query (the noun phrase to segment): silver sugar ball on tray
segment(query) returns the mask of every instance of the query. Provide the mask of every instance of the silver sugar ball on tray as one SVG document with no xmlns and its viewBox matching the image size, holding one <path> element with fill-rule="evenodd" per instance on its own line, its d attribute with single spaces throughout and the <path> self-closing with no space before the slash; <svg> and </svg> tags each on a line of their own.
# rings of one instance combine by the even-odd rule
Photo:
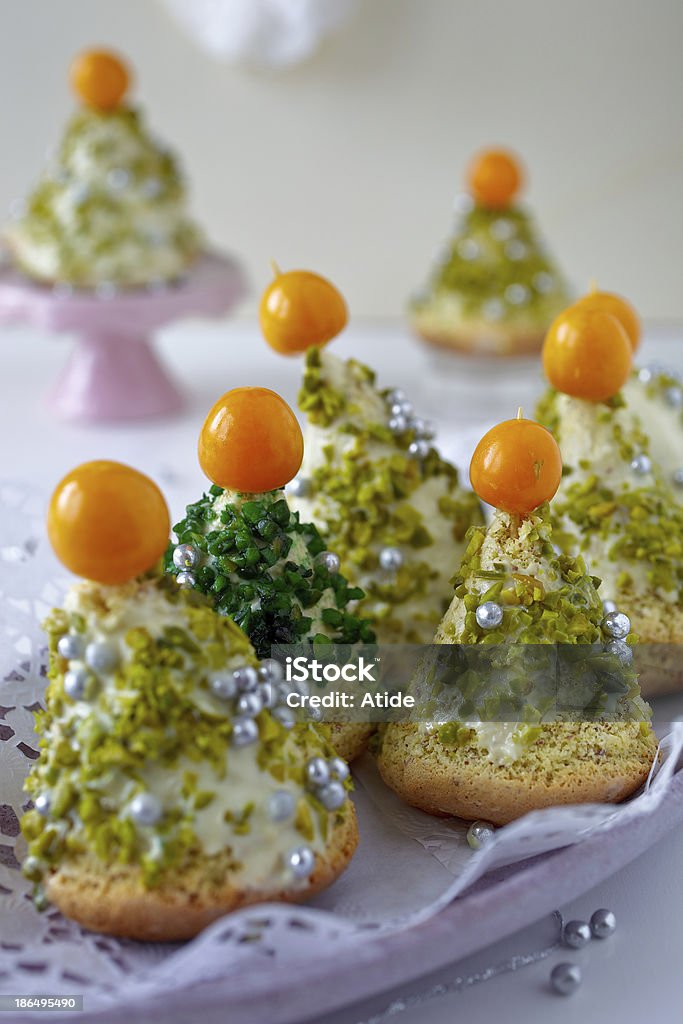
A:
<svg viewBox="0 0 683 1024">
<path fill-rule="evenodd" d="M 296 808 L 296 801 L 293 795 L 287 790 L 277 790 L 268 798 L 268 813 L 271 820 L 275 822 L 282 822 L 290 820 L 294 815 Z"/>
<path fill-rule="evenodd" d="M 65 635 L 60 638 L 57 645 L 57 649 L 60 656 L 68 660 L 76 660 L 84 658 L 85 644 L 83 638 L 77 634 L 70 633 Z"/>
<path fill-rule="evenodd" d="M 176 574 L 176 580 L 179 586 L 189 589 L 194 587 L 196 583 L 196 578 L 193 572 L 183 570 Z"/>
<path fill-rule="evenodd" d="M 594 937 L 600 939 L 604 939 L 611 936 L 616 929 L 616 918 L 613 912 L 605 908 L 600 908 L 593 913 L 590 920 L 590 925 L 591 931 Z"/>
<path fill-rule="evenodd" d="M 332 574 L 339 573 L 341 563 L 339 557 L 336 553 L 329 551 L 324 551 L 317 556 L 317 560 L 326 570 Z"/>
<path fill-rule="evenodd" d="M 346 800 L 347 794 L 345 788 L 341 782 L 337 781 L 330 781 L 317 791 L 317 796 L 320 801 L 327 811 L 334 811 L 340 808 Z"/>
<path fill-rule="evenodd" d="M 180 569 L 187 569 L 196 567 L 200 559 L 200 554 L 197 548 L 190 544 L 180 544 L 173 550 L 173 562 L 174 566 Z"/>
<path fill-rule="evenodd" d="M 263 702 L 261 697 L 258 692 L 247 692 L 242 694 L 238 697 L 236 708 L 238 715 L 250 718 L 256 717 L 263 709 Z"/>
<path fill-rule="evenodd" d="M 274 683 L 278 683 L 282 681 L 284 677 L 284 671 L 280 663 L 276 659 L 269 658 L 262 661 L 258 670 L 259 679 L 263 682 Z"/>
<path fill-rule="evenodd" d="M 590 940 L 592 935 L 590 926 L 587 922 L 579 920 L 570 920 L 565 926 L 563 930 L 563 941 L 566 946 L 575 949 L 579 949 L 585 946 Z"/>
<path fill-rule="evenodd" d="M 119 663 L 120 659 L 119 651 L 114 643 L 105 641 L 95 641 L 87 645 L 85 653 L 85 659 L 88 666 L 95 672 L 99 674 L 108 674 L 112 673 Z"/>
<path fill-rule="evenodd" d="M 257 670 L 251 666 L 242 666 L 234 670 L 233 676 L 238 689 L 243 692 L 255 692 L 258 686 L 259 678 Z"/>
<path fill-rule="evenodd" d="M 79 700 L 85 698 L 88 688 L 89 678 L 89 674 L 85 668 L 79 668 L 68 671 L 64 677 L 64 689 L 67 695 L 74 700 Z"/>
<path fill-rule="evenodd" d="M 305 781 L 308 787 L 316 789 L 316 788 L 326 785 L 330 778 L 330 773 L 329 766 L 323 757 L 313 757 L 306 763 L 304 773 Z"/>
<path fill-rule="evenodd" d="M 602 629 L 605 634 L 615 639 L 625 639 L 631 631 L 631 622 L 629 618 L 625 613 L 617 611 L 613 611 L 604 616 L 602 623 Z"/>
<path fill-rule="evenodd" d="M 503 621 L 503 610 L 502 606 L 492 601 L 485 601 L 477 607 L 475 614 L 476 620 L 480 628 L 487 630 L 497 628 Z"/>
<path fill-rule="evenodd" d="M 138 793 L 131 801 L 129 807 L 129 816 L 135 823 L 146 827 L 150 827 L 158 823 L 162 816 L 163 810 L 161 803 L 157 797 L 150 793 Z"/>
<path fill-rule="evenodd" d="M 606 651 L 610 654 L 618 658 L 623 667 L 627 667 L 632 664 L 634 656 L 632 647 L 621 639 L 612 639 L 606 646 Z"/>
<path fill-rule="evenodd" d="M 646 475 L 650 473 L 652 469 L 651 459 L 644 453 L 639 453 L 633 457 L 630 463 L 630 467 L 633 473 L 637 475 Z"/>
<path fill-rule="evenodd" d="M 313 871 L 315 866 L 315 856 L 310 847 L 304 846 L 300 846 L 290 851 L 286 858 L 286 862 L 289 869 L 296 879 L 304 879 L 309 877 Z"/>
<path fill-rule="evenodd" d="M 551 986 L 556 993 L 560 995 L 567 996 L 572 994 L 580 987 L 582 980 L 582 974 L 578 965 L 564 962 L 553 966 L 550 977 Z"/>
<path fill-rule="evenodd" d="M 252 718 L 235 718 L 233 722 L 232 745 L 239 747 L 250 745 L 258 740 L 258 727 Z"/>
<path fill-rule="evenodd" d="M 491 840 L 495 833 L 495 827 L 489 822 L 479 820 L 470 824 L 466 836 L 468 844 L 473 850 L 479 850 Z"/>
<path fill-rule="evenodd" d="M 234 677 L 234 673 L 224 673 L 215 674 L 210 680 L 209 685 L 212 692 L 216 697 L 222 700 L 228 700 L 234 698 L 237 693 L 237 684 Z"/>
<path fill-rule="evenodd" d="M 378 558 L 381 569 L 388 571 L 396 571 L 402 567 L 404 560 L 403 555 L 400 549 L 396 547 L 385 547 L 380 550 Z"/>
</svg>

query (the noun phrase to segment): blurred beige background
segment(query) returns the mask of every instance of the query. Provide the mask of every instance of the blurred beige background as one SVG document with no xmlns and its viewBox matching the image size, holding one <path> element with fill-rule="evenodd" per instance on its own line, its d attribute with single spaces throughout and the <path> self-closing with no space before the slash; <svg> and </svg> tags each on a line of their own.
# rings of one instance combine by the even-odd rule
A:
<svg viewBox="0 0 683 1024">
<path fill-rule="evenodd" d="M 106 44 L 120 49 L 137 67 L 138 90 L 154 129 L 181 152 L 191 181 L 194 210 L 215 242 L 243 256 L 256 289 L 266 283 L 271 256 L 285 267 L 309 266 L 329 275 L 345 290 L 355 316 L 399 315 L 407 295 L 424 277 L 431 257 L 450 225 L 452 203 L 469 153 L 484 144 L 503 143 L 521 152 L 531 173 L 529 198 L 560 261 L 578 288 L 594 275 L 601 284 L 627 293 L 649 319 L 683 318 L 683 57 L 683 4 L 678 0 L 476 0 L 361 0 L 358 16 L 304 65 L 276 74 L 233 69 L 204 54 L 172 21 L 159 0 L 0 0 L 0 121 L 3 141 L 0 165 L 0 209 L 4 209 L 32 183 L 73 104 L 66 85 L 66 69 L 73 52 L 87 44 Z"/>
</svg>

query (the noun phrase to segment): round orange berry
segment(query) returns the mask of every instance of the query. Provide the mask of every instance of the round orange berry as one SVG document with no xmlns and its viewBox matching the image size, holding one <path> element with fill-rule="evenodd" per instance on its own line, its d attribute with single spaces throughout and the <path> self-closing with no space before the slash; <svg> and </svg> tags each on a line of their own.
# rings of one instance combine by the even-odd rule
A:
<svg viewBox="0 0 683 1024">
<path fill-rule="evenodd" d="M 50 501 L 47 522 L 48 536 L 57 557 L 73 573 L 102 584 L 121 584 L 152 568 L 161 558 L 169 541 L 170 523 L 168 509 L 161 491 L 149 477 L 126 465 L 112 461 L 99 460 L 82 464 L 71 471 L 57 486 Z"/>
<path fill-rule="evenodd" d="M 542 354 L 544 371 L 549 382 L 556 389 L 574 397 L 596 402 L 605 401 L 615 395 L 626 382 L 631 371 L 633 351 L 627 334 L 623 326 L 612 314 L 579 303 L 562 312 L 550 326 L 545 339 Z"/>
<path fill-rule="evenodd" d="M 287 403 L 275 392 L 261 387 L 240 387 L 227 392 L 216 402 L 206 418 L 200 434 L 198 452 L 200 465 L 208 478 L 218 486 L 239 492 L 260 493 L 281 488 L 297 474 L 303 458 L 303 439 L 301 429 L 294 413 Z"/>
<path fill-rule="evenodd" d="M 114 53 L 104 50 L 87 50 L 77 55 L 73 60 L 70 71 L 70 79 L 73 90 L 86 106 L 101 111 L 111 111 L 117 108 L 125 95 L 129 86 L 130 76 L 126 64 Z"/>
<path fill-rule="evenodd" d="M 296 270 L 285 272 L 277 272 L 275 278 L 265 290 L 260 303 L 259 316 L 262 333 L 268 344 L 281 354 L 294 354 L 302 352 L 310 347 L 325 345 L 343 330 L 349 318 L 345 300 L 336 287 L 327 279 L 310 271 Z"/>
<path fill-rule="evenodd" d="M 502 209 L 508 206 L 520 191 L 524 177 L 522 166 L 517 158 L 509 151 L 498 149 L 487 149 L 476 155 L 469 165 L 467 176 L 469 191 L 477 203 L 492 209 Z"/>
<path fill-rule="evenodd" d="M 519 417 L 498 424 L 486 433 L 475 449 L 470 466 L 470 480 L 475 493 L 485 502 L 505 512 L 520 514 L 529 513 L 544 502 L 552 499 L 560 484 L 562 473 L 562 461 L 559 447 L 554 437 L 546 428 L 534 421 Z"/>
<path fill-rule="evenodd" d="M 596 289 L 581 298 L 576 304 L 582 308 L 599 309 L 614 316 L 622 325 L 629 339 L 633 352 L 636 352 L 640 344 L 641 336 L 641 323 L 639 315 L 631 303 L 617 294 Z"/>
</svg>

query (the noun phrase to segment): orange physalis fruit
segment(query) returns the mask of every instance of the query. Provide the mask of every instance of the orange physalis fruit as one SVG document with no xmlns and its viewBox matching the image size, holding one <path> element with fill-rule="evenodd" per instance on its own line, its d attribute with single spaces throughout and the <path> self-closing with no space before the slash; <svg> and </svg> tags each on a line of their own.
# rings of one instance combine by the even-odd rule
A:
<svg viewBox="0 0 683 1024">
<path fill-rule="evenodd" d="M 115 109 L 119 106 L 129 87 L 130 75 L 126 64 L 114 53 L 104 50 L 86 50 L 76 56 L 71 64 L 70 77 L 72 88 L 85 105 L 93 109 L 107 112 Z"/>
<path fill-rule="evenodd" d="M 300 426 L 291 408 L 279 395 L 269 389 L 258 387 L 240 387 L 227 392 L 216 402 L 206 418 L 200 434 L 198 452 L 200 465 L 208 478 L 215 484 L 226 489 L 250 493 L 261 493 L 281 488 L 297 474 L 303 458 L 303 438 Z"/>
<path fill-rule="evenodd" d="M 500 423 L 487 432 L 476 447 L 470 466 L 470 480 L 475 493 L 485 502 L 502 511 L 518 514 L 529 513 L 554 496 L 560 484 L 562 473 L 562 461 L 559 447 L 551 432 L 535 421 L 521 418 L 521 410 L 519 417 Z"/>
<path fill-rule="evenodd" d="M 262 333 L 268 344 L 281 354 L 294 354 L 302 352 L 313 346 L 325 345 L 343 330 L 348 320 L 348 312 L 345 300 L 336 287 L 328 279 L 309 271 L 298 270 L 282 272 L 274 268 L 276 272 L 273 280 L 264 292 L 260 303 L 259 316 Z"/>
<path fill-rule="evenodd" d="M 519 160 L 509 151 L 498 149 L 487 149 L 476 155 L 469 165 L 467 176 L 467 181 L 470 193 L 477 203 L 492 209 L 503 209 L 509 205 L 518 194 L 523 184 L 524 174 Z"/>
<path fill-rule="evenodd" d="M 633 352 L 630 340 L 622 324 L 612 314 L 578 302 L 561 313 L 550 326 L 545 339 L 542 354 L 544 371 L 549 382 L 554 388 L 571 396 L 596 402 L 605 401 L 614 396 L 626 382 L 631 371 Z"/>
<path fill-rule="evenodd" d="M 629 339 L 634 354 L 639 347 L 641 336 L 641 323 L 639 315 L 631 303 L 618 294 L 595 289 L 579 300 L 576 304 L 582 308 L 599 309 L 614 316 L 622 325 Z"/>
<path fill-rule="evenodd" d="M 47 529 L 50 542 L 59 560 L 73 573 L 102 584 L 118 584 L 126 582 L 151 569 L 160 559 L 168 545 L 170 530 L 170 519 L 165 499 L 157 486 L 149 477 L 126 465 L 112 461 L 99 460 L 82 464 L 65 476 L 54 491 L 48 510 Z"/>
</svg>

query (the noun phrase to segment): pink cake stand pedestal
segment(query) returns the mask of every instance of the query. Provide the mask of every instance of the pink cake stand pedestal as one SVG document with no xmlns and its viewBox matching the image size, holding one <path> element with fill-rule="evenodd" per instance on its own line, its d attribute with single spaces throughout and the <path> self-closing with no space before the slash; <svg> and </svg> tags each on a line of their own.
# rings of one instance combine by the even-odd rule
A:
<svg viewBox="0 0 683 1024">
<path fill-rule="evenodd" d="M 181 318 L 192 316 L 222 317 L 247 293 L 245 277 L 237 262 L 216 254 L 204 254 L 180 282 L 156 289 L 139 289 L 116 292 L 109 296 L 83 291 L 68 292 L 31 282 L 17 271 L 3 267 L 0 271 L 0 324 L 29 324 L 58 334 L 68 332 L 76 335 L 76 343 L 65 368 L 48 398 L 50 407 L 62 419 L 83 422 L 118 421 L 172 415 L 184 404 L 181 392 L 155 354 L 152 341 L 152 332 Z"/>
</svg>

